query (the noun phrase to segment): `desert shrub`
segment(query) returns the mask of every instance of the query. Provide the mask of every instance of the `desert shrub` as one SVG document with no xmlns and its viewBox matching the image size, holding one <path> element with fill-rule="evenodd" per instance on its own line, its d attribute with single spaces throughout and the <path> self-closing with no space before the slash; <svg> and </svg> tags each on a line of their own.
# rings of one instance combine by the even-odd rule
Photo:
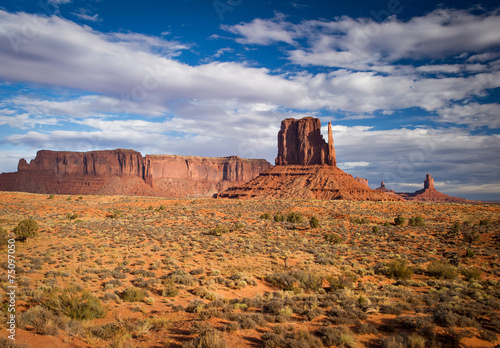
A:
<svg viewBox="0 0 500 348">
<path fill-rule="evenodd" d="M 409 219 L 409 222 L 408 222 L 410 226 L 425 226 L 424 218 L 420 216 L 416 216 L 418 217 L 413 217 Z"/>
<path fill-rule="evenodd" d="M 297 212 L 290 212 L 287 216 L 287 222 L 294 223 L 301 223 L 303 222 L 303 218 L 302 214 L 301 214 Z"/>
<path fill-rule="evenodd" d="M 200 313 L 206 306 L 206 304 L 202 301 L 198 299 L 194 299 L 188 304 L 186 308 L 186 312 L 191 313 Z"/>
<path fill-rule="evenodd" d="M 331 233 L 327 233 L 329 234 L 325 234 L 324 237 L 326 241 L 332 244 L 340 244 L 344 242 L 344 241 L 343 237 L 337 234 Z"/>
<path fill-rule="evenodd" d="M 0 246 L 2 246 L 7 245 L 8 241 L 8 233 L 4 228 L 0 228 Z"/>
<path fill-rule="evenodd" d="M 120 297 L 125 301 L 128 302 L 140 302 L 144 300 L 149 294 L 149 292 L 145 289 L 138 288 L 134 287 L 129 287 L 123 292 L 122 292 Z"/>
<path fill-rule="evenodd" d="M 344 289 L 351 289 L 355 286 L 354 285 L 353 283 L 357 280 L 355 275 L 351 273 L 344 273 L 344 274 L 333 277 L 327 277 L 327 280 L 330 284 L 330 290 L 333 291 Z"/>
<path fill-rule="evenodd" d="M 299 331 L 295 331 L 290 328 L 284 328 L 280 326 L 273 327 L 274 332 L 267 332 L 262 335 L 262 339 L 264 342 L 264 347 L 267 348 L 281 347 L 286 348 L 307 347 L 310 348 L 319 348 L 323 346 L 320 340 L 312 334 L 306 331 L 301 330 Z"/>
<path fill-rule="evenodd" d="M 168 278 L 163 281 L 164 289 L 162 289 L 162 291 L 161 295 L 164 296 L 169 297 L 173 297 L 177 296 L 179 291 L 176 286 L 174 281 L 170 278 Z"/>
<path fill-rule="evenodd" d="M 322 327 L 316 332 L 325 346 L 330 346 L 347 347 L 354 348 L 358 346 L 357 341 L 352 331 L 348 327 L 344 326 L 338 327 Z"/>
<path fill-rule="evenodd" d="M 397 216 L 394 220 L 394 224 L 397 226 L 401 226 L 405 224 L 406 220 L 405 218 L 401 216 Z"/>
<path fill-rule="evenodd" d="M 462 233 L 462 238 L 463 242 L 467 244 L 469 249 L 472 247 L 472 244 L 480 239 L 480 236 L 478 230 L 474 229 L 468 229 Z"/>
<path fill-rule="evenodd" d="M 468 248 L 466 251 L 465 256 L 467 258 L 473 258 L 475 257 L 475 253 L 472 249 Z"/>
<path fill-rule="evenodd" d="M 398 334 L 396 335 L 384 338 L 379 340 L 380 347 L 385 348 L 406 348 L 404 336 Z"/>
<path fill-rule="evenodd" d="M 163 277 L 172 279 L 175 283 L 190 286 L 194 286 L 199 284 L 199 282 L 197 279 L 187 272 L 182 270 L 176 270 L 165 276 Z"/>
<path fill-rule="evenodd" d="M 368 224 L 369 222 L 370 221 L 366 218 L 364 217 L 362 218 L 356 218 L 352 219 L 352 222 L 358 224 Z"/>
<path fill-rule="evenodd" d="M 107 311 L 107 307 L 103 306 L 100 299 L 90 292 L 85 290 L 81 291 L 74 288 L 64 289 L 61 294 L 50 299 L 45 304 L 46 307 L 57 313 L 61 313 L 73 319 L 80 320 L 90 320 L 96 318 L 103 318 Z"/>
<path fill-rule="evenodd" d="M 312 216 L 309 222 L 311 228 L 318 228 L 319 226 L 319 219 L 317 217 L 313 216 L 313 218 Z"/>
<path fill-rule="evenodd" d="M 469 268 L 465 268 L 461 270 L 461 273 L 467 281 L 474 280 L 480 280 L 482 276 L 482 271 L 480 268 L 476 267 L 471 267 Z"/>
<path fill-rule="evenodd" d="M 427 268 L 427 271 L 429 274 L 431 276 L 438 279 L 456 279 L 458 276 L 458 272 L 457 268 L 449 264 L 444 263 L 439 261 L 435 261 L 435 262 L 430 263 Z"/>
<path fill-rule="evenodd" d="M 194 322 L 191 327 L 191 334 L 197 334 L 198 336 L 182 345 L 183 348 L 225 348 L 226 344 L 224 339 L 220 332 L 215 329 L 211 324 L 203 322 Z"/>
<path fill-rule="evenodd" d="M 262 213 L 264 214 L 260 215 L 260 219 L 271 220 L 272 218 L 270 214 L 268 213 Z"/>
<path fill-rule="evenodd" d="M 54 199 L 55 195 L 54 194 L 50 194 L 48 198 L 49 199 Z"/>
<path fill-rule="evenodd" d="M 78 214 L 74 213 L 75 214 L 68 213 L 66 216 L 67 219 L 70 220 L 74 220 L 78 218 Z"/>
<path fill-rule="evenodd" d="M 229 230 L 227 226 L 223 225 L 217 225 L 217 226 L 205 234 L 208 234 L 206 235 L 220 236 L 225 233 L 229 232 Z"/>
<path fill-rule="evenodd" d="M 274 221 L 276 222 L 280 222 L 284 221 L 284 216 L 280 213 L 276 213 L 274 216 Z"/>
<path fill-rule="evenodd" d="M 378 226 L 373 226 L 372 231 L 373 233 L 378 234 L 380 230 Z"/>
<path fill-rule="evenodd" d="M 63 328 L 69 320 L 68 318 L 63 316 L 57 315 L 48 309 L 41 306 L 36 306 L 29 309 L 25 312 L 19 314 L 18 319 L 18 324 L 21 329 L 27 326 L 31 326 L 39 333 L 46 335 L 57 335 L 58 331 Z"/>
<path fill-rule="evenodd" d="M 454 235 L 458 234 L 460 230 L 460 222 L 454 222 L 451 227 L 450 229 L 450 233 Z"/>
<path fill-rule="evenodd" d="M 376 272 L 378 273 L 394 279 L 409 279 L 413 275 L 413 271 L 411 267 L 409 267 L 409 262 L 406 260 L 395 260 L 377 268 Z"/>
<path fill-rule="evenodd" d="M 295 291 L 299 288 L 316 291 L 320 289 L 322 282 L 323 278 L 313 273 L 306 271 L 300 271 L 293 271 L 282 273 L 275 273 L 266 275 L 265 280 L 272 285 L 277 286 L 285 290 L 291 290 Z"/>
<path fill-rule="evenodd" d="M 483 219 L 479 221 L 479 226 L 486 226 L 491 224 L 491 220 L 489 219 Z"/>
<path fill-rule="evenodd" d="M 26 219 L 19 222 L 19 223 L 14 229 L 13 231 L 16 236 L 18 239 L 23 241 L 27 239 L 28 238 L 35 237 L 37 234 L 39 228 L 38 224 L 35 220 L 31 219 Z"/>
</svg>

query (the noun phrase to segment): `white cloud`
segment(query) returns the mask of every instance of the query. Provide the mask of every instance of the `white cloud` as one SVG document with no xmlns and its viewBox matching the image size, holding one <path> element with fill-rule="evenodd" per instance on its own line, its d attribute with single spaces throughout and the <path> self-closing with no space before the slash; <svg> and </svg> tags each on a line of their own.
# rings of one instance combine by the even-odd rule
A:
<svg viewBox="0 0 500 348">
<path fill-rule="evenodd" d="M 83 8 L 79 8 L 77 12 L 71 12 L 71 13 L 80 19 L 93 22 L 99 22 L 102 20 L 99 16 L 98 14 L 91 15 L 87 9 Z"/>
<path fill-rule="evenodd" d="M 500 30 L 500 15 L 496 12 L 474 15 L 469 10 L 439 9 L 421 17 L 416 17 L 404 22 L 392 17 L 381 23 L 365 18 L 355 19 L 345 16 L 329 21 L 309 20 L 296 24 L 286 21 L 284 16 L 278 15 L 270 19 L 256 19 L 251 22 L 230 26 L 223 26 L 223 29 L 238 35 L 237 43 L 269 45 L 281 42 L 297 47 L 290 51 L 289 59 L 295 63 L 305 65 L 319 65 L 331 67 L 350 67 L 362 66 L 369 68 L 371 63 L 392 62 L 402 59 L 443 58 L 466 52 L 479 52 L 500 46 L 500 38 L 497 34 Z M 307 47 L 302 47 L 296 42 L 300 39 L 307 39 Z M 485 56 L 477 56 L 476 59 L 492 59 Z"/>
<path fill-rule="evenodd" d="M 73 0 L 48 0 L 48 2 L 52 4 L 57 6 L 58 5 L 70 3 Z"/>
<path fill-rule="evenodd" d="M 439 120 L 440 122 L 453 124 L 466 125 L 473 129 L 480 127 L 487 127 L 491 129 L 500 129 L 500 104 L 492 103 L 486 104 L 470 103 L 463 105 L 455 105 L 444 107 L 438 110 Z"/>
</svg>

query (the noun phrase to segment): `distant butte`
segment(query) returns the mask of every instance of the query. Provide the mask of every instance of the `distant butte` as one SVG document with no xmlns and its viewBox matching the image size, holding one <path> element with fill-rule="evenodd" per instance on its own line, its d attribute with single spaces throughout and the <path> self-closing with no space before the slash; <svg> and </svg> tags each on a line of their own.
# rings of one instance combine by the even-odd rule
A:
<svg viewBox="0 0 500 348">
<path fill-rule="evenodd" d="M 319 119 L 311 117 L 306 117 L 298 120 L 291 118 L 283 120 L 278 135 L 278 155 L 276 159 L 276 166 L 262 173 L 257 177 L 244 185 L 232 187 L 218 195 L 218 197 L 229 198 L 284 198 L 361 200 L 382 201 L 393 201 L 402 199 L 369 188 L 366 179 L 357 180 L 337 167 L 331 124 L 328 124 L 328 144 L 321 134 L 321 123 Z"/>
<path fill-rule="evenodd" d="M 426 178 L 424 181 L 424 188 L 413 193 L 408 193 L 396 192 L 392 190 L 388 190 L 385 186 L 383 181 L 381 182 L 381 186 L 376 189 L 376 190 L 397 196 L 398 196 L 408 201 L 433 202 L 446 203 L 469 203 L 473 202 L 462 198 L 449 196 L 440 192 L 435 189 L 434 183 L 434 179 L 430 174 L 426 174 Z"/>
</svg>

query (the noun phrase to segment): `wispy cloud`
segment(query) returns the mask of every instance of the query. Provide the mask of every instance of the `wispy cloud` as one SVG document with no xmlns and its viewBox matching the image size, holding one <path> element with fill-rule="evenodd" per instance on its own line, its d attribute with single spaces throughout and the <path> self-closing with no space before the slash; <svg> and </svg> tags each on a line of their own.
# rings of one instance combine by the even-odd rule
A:
<svg viewBox="0 0 500 348">
<path fill-rule="evenodd" d="M 83 8 L 79 8 L 78 11 L 74 12 L 71 12 L 71 15 L 72 14 L 80 19 L 87 21 L 96 22 L 100 22 L 102 19 L 98 16 L 100 15 L 96 14 L 91 15 L 87 9 Z"/>
</svg>

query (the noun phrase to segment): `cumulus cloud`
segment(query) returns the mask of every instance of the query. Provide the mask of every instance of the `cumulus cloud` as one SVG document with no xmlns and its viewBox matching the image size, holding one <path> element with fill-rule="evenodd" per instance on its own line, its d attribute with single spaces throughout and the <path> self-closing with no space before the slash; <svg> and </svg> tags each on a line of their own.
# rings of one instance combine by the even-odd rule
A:
<svg viewBox="0 0 500 348">
<path fill-rule="evenodd" d="M 385 62 L 392 62 L 405 59 L 443 58 L 467 52 L 478 52 L 491 49 L 500 46 L 500 38 L 497 34 L 500 30 L 500 15 L 495 12 L 476 15 L 467 10 L 445 9 L 438 9 L 424 16 L 413 18 L 405 22 L 392 17 L 380 23 L 368 18 L 355 19 L 344 16 L 331 21 L 321 20 L 310 20 L 295 24 L 287 21 L 284 16 L 278 15 L 270 19 L 255 19 L 251 22 L 230 26 L 222 26 L 225 30 L 238 35 L 237 43 L 268 45 L 278 43 L 285 43 L 297 47 L 289 51 L 289 59 L 295 63 L 305 65 L 319 65 L 331 67 L 345 67 L 368 66 Z M 299 39 L 307 40 L 305 47 L 297 43 Z M 488 59 L 488 56 L 476 56 L 477 60 Z"/>
</svg>

